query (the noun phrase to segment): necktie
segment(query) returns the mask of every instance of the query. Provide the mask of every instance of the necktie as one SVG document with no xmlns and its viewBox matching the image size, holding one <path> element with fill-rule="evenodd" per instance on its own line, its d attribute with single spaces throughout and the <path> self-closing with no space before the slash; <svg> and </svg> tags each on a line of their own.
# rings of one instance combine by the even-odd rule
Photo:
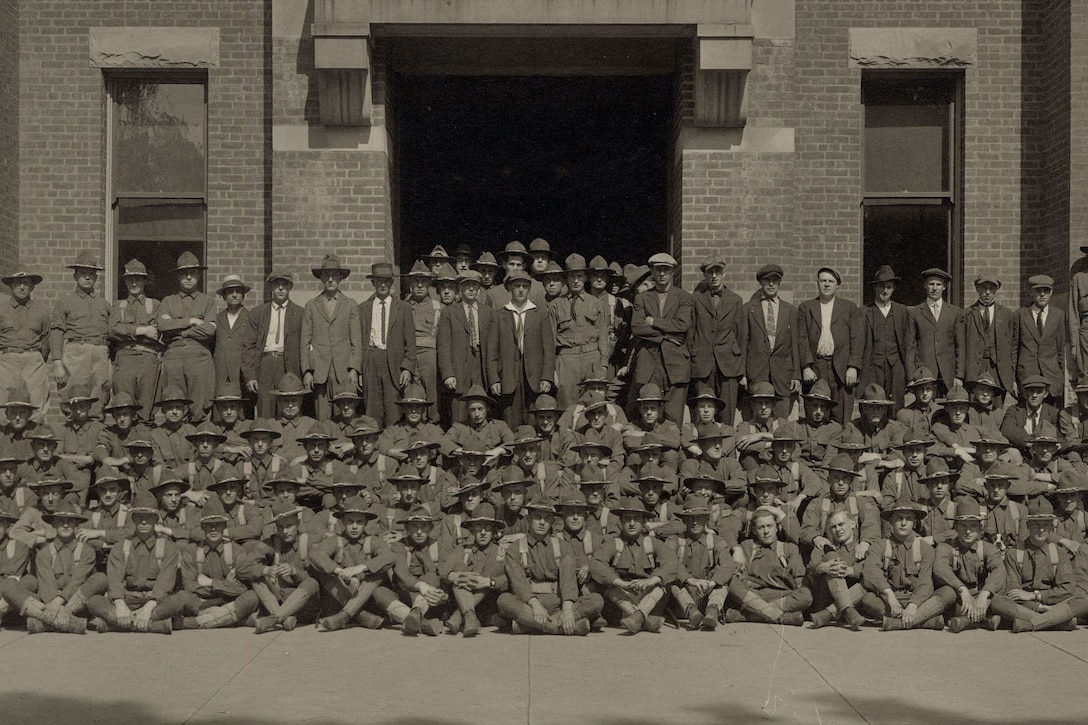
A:
<svg viewBox="0 0 1088 725">
<path fill-rule="evenodd" d="M 381 300 L 381 332 L 380 339 L 383 349 L 386 345 L 386 325 L 387 319 L 386 300 Z"/>
<path fill-rule="evenodd" d="M 476 308 L 474 304 L 469 307 L 469 313 L 471 333 L 471 346 L 473 350 L 478 350 L 479 344 L 479 334 Z"/>
<path fill-rule="evenodd" d="M 1027 423 L 1027 431 L 1028 435 L 1034 435 L 1036 428 L 1036 418 L 1034 414 L 1029 415 Z"/>
<path fill-rule="evenodd" d="M 279 346 L 281 344 L 281 340 L 283 320 L 284 307 L 280 305 L 277 309 L 277 319 L 275 335 L 275 345 Z"/>
<path fill-rule="evenodd" d="M 523 351 L 523 325 L 522 312 L 514 312 L 515 324 L 515 332 L 519 351 Z"/>
<path fill-rule="evenodd" d="M 990 309 L 987 305 L 982 308 L 982 315 L 983 319 L 984 329 L 988 331 L 991 324 Z"/>
<path fill-rule="evenodd" d="M 770 298 L 765 300 L 767 305 L 766 321 L 768 332 L 768 338 L 773 341 L 776 331 L 776 317 L 774 300 Z"/>
<path fill-rule="evenodd" d="M 1044 329 L 1044 324 L 1043 315 L 1042 311 L 1036 311 L 1036 324 L 1039 335 L 1042 336 Z"/>
<path fill-rule="evenodd" d="M 940 304 L 932 304 L 931 307 L 931 311 L 933 316 L 935 320 L 939 321 L 940 311 Z"/>
</svg>

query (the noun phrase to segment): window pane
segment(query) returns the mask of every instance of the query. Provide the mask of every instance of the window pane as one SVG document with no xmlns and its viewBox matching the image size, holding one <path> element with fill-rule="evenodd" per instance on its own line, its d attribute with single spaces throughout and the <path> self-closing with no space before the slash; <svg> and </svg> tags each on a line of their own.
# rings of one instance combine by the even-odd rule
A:
<svg viewBox="0 0 1088 725">
<path fill-rule="evenodd" d="M 949 192 L 949 109 L 946 104 L 927 104 L 889 104 L 867 105 L 865 109 L 865 190 L 869 193 L 892 192 Z"/>
<path fill-rule="evenodd" d="M 170 194 L 178 196 L 204 196 L 206 137 L 205 86 L 197 83 L 183 84 L 152 83 L 118 78 L 112 87 L 115 129 L 115 194 L 120 196 L 130 193 Z"/>
<path fill-rule="evenodd" d="M 141 240 L 125 240 L 118 243 L 117 269 L 122 269 L 129 260 L 137 259 L 145 265 L 149 274 L 145 293 L 150 297 L 161 300 L 164 296 L 178 292 L 177 276 L 175 270 L 178 257 L 185 251 L 191 252 L 203 261 L 203 244 L 198 242 L 164 242 Z M 123 284 L 119 284 L 117 294 L 119 299 L 125 298 L 127 294 Z M 205 280 L 201 280 L 200 290 L 205 288 Z"/>
<path fill-rule="evenodd" d="M 894 299 L 905 304 L 919 304 L 925 296 L 920 275 L 923 270 L 933 267 L 948 269 L 949 263 L 951 206 L 947 204 L 921 204 L 917 205 L 880 205 L 863 207 L 864 221 L 864 265 L 866 302 L 871 303 L 872 293 L 868 283 L 881 265 L 889 264 L 901 280 Z"/>
<path fill-rule="evenodd" d="M 204 239 L 205 231 L 204 206 L 195 204 L 176 204 L 137 200 L 118 200 L 118 240 L 193 241 L 199 242 Z"/>
</svg>

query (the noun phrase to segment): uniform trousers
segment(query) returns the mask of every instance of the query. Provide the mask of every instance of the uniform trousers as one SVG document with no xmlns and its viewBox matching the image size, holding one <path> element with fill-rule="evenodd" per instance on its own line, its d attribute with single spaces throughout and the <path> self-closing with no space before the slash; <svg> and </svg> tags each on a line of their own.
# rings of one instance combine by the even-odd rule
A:
<svg viewBox="0 0 1088 725">
<path fill-rule="evenodd" d="M 112 370 L 108 345 L 70 341 L 66 341 L 63 346 L 62 359 L 69 376 L 68 385 L 80 384 L 85 385 L 98 400 L 92 403 L 90 416 L 100 421 L 103 417 L 103 407 L 108 404 L 112 390 Z"/>
<path fill-rule="evenodd" d="M 113 388 L 116 393 L 128 393 L 140 407 L 139 416 L 140 421 L 146 424 L 152 423 L 154 406 L 158 383 L 160 365 L 159 354 L 150 350 L 121 349 L 116 352 L 113 365 Z"/>
<path fill-rule="evenodd" d="M 601 364 L 600 355 L 596 342 L 578 346 L 558 349 L 555 363 L 556 373 L 556 396 L 559 407 L 565 409 L 578 402 L 578 387 L 582 381 L 591 374 L 598 372 Z"/>
<path fill-rule="evenodd" d="M 163 355 L 160 377 L 160 392 L 169 386 L 178 386 L 192 402 L 190 406 L 190 422 L 195 424 L 203 421 L 210 407 L 214 392 L 215 374 L 213 358 L 208 349 L 198 343 L 188 343 L 171 345 Z"/>
<path fill-rule="evenodd" d="M 48 411 L 49 399 L 49 378 L 42 353 L 38 350 L 26 351 L 5 350 L 0 352 L 0 402 L 6 403 L 16 382 L 21 380 L 25 384 L 30 398 L 29 402 L 37 408 L 31 413 L 31 419 L 38 423 L 43 422 Z"/>
</svg>

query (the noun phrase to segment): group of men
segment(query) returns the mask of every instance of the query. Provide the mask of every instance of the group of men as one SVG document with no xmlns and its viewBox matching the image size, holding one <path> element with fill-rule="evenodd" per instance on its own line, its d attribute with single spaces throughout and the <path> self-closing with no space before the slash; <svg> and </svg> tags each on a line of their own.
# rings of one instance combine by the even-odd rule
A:
<svg viewBox="0 0 1088 725">
<path fill-rule="evenodd" d="M 747 303 L 724 285 L 726 263 L 708 260 L 694 294 L 675 287 L 676 261 L 666 253 L 625 269 L 573 253 L 560 264 L 546 241 L 511 242 L 497 257 L 435 248 L 404 275 L 405 298 L 395 297 L 392 264 L 371 266 L 374 294 L 359 305 L 339 289 L 351 272 L 331 253 L 312 269 L 323 290 L 302 308 L 290 300 L 294 277 L 286 271 L 268 275 L 270 302 L 251 310 L 243 305 L 249 286 L 228 274 L 217 291 L 226 307 L 199 291 L 204 266 L 188 252 L 177 261 L 178 292 L 158 302 L 145 296 L 146 268 L 134 259 L 122 271 L 127 297 L 111 305 L 96 296 L 98 261 L 85 253 L 71 264 L 76 290 L 47 311 L 31 295 L 42 277 L 22 270 L 2 279 L 13 292 L 0 317 L 0 367 L 6 383 L 0 439 L 0 615 L 23 616 L 29 631 L 153 631 L 247 625 L 261 633 L 313 622 L 323 631 L 396 625 L 407 635 L 478 634 L 487 624 L 517 633 L 585 635 L 610 623 L 632 633 L 660 631 L 666 620 L 696 631 L 744 621 L 885 628 L 1073 628 L 1088 609 L 1088 555 L 1083 496 L 1088 489 L 1088 382 L 1074 386 L 1078 403 L 1063 409 L 1067 322 L 1049 303 L 1053 280 L 1032 277 L 1033 305 L 1016 313 L 995 303 L 999 280 L 976 279 L 979 301 L 964 311 L 943 300 L 950 275 L 935 268 L 922 273 L 927 302 L 909 309 L 892 300 L 899 279 L 885 266 L 872 279 L 874 303 L 862 309 L 836 295 L 842 279 L 832 267 L 817 270 L 818 297 L 795 306 L 777 296 L 784 270 L 767 264 L 756 275 L 761 290 Z M 47 358 L 62 398 L 63 427 L 45 423 Z M 799 421 L 787 419 L 791 397 L 804 400 Z"/>
</svg>

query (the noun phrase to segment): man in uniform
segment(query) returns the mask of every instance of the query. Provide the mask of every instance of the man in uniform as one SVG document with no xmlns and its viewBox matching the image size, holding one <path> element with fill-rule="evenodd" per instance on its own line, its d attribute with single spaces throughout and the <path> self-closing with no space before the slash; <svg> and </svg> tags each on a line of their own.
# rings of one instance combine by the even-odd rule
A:
<svg viewBox="0 0 1088 725">
<path fill-rule="evenodd" d="M 853 302 L 836 296 L 841 280 L 840 274 L 830 266 L 818 269 L 818 297 L 801 302 L 797 309 L 799 337 L 798 342 L 804 386 L 809 389 L 818 379 L 827 381 L 831 390 L 831 397 L 839 403 L 832 410 L 832 417 L 841 424 L 845 423 L 853 410 L 854 396 L 864 355 L 864 323 Z"/>
<path fill-rule="evenodd" d="M 1002 555 L 993 544 L 982 540 L 982 530 L 985 517 L 976 501 L 968 497 L 957 499 L 954 519 L 955 539 L 937 544 L 933 571 L 935 582 L 939 587 L 934 594 L 950 608 L 959 598 L 959 605 L 955 607 L 949 621 L 949 630 L 955 633 L 978 626 L 985 626 L 991 630 L 996 630 L 1001 616 L 989 614 L 993 596 L 1004 594 L 1006 585 L 1006 567 Z"/>
<path fill-rule="evenodd" d="M 692 379 L 708 386 L 723 403 L 719 415 L 719 421 L 730 426 L 734 424 L 739 383 L 745 372 L 748 316 L 740 296 L 725 286 L 726 263 L 719 259 L 706 262 L 700 265 L 706 287 L 695 292 L 693 296 L 693 320 L 690 340 L 692 355 Z"/>
<path fill-rule="evenodd" d="M 911 368 L 924 366 L 935 372 L 940 384 L 940 391 L 944 393 L 951 389 L 954 383 L 963 384 L 965 364 L 964 326 L 962 320 L 962 309 L 943 300 L 946 287 L 952 280 L 951 275 L 939 268 L 930 268 L 921 273 L 926 293 L 926 299 L 918 305 L 911 308 L 915 345 L 916 358 Z"/>
<path fill-rule="evenodd" d="M 167 347 L 163 355 L 160 379 L 160 391 L 176 386 L 191 401 L 189 422 L 196 424 L 203 420 L 210 406 L 214 393 L 215 371 L 211 350 L 216 334 L 216 306 L 214 298 L 197 290 L 201 281 L 202 270 L 206 269 L 191 252 L 184 252 L 177 260 L 176 271 L 180 292 L 166 297 L 159 306 L 158 328 Z"/>
<path fill-rule="evenodd" d="M 496 518 L 493 506 L 487 502 L 479 504 L 463 522 L 463 526 L 470 534 L 470 541 L 464 545 L 451 546 L 449 553 L 439 567 L 439 572 L 442 582 L 449 586 L 457 609 L 446 621 L 447 630 L 454 634 L 460 633 L 467 638 L 477 635 L 482 627 L 478 611 L 482 609 L 496 611 L 498 595 L 508 589 L 508 579 L 505 569 L 505 548 L 499 545 L 498 539 L 504 524 Z"/>
<path fill-rule="evenodd" d="M 444 316 L 441 312 L 444 305 L 432 296 L 430 283 L 434 275 L 422 260 L 417 260 L 408 274 L 401 277 L 407 281 L 408 295 L 405 300 L 411 309 L 415 343 L 415 355 L 419 378 L 428 396 L 433 401 L 428 414 L 432 420 L 439 420 L 438 395 L 438 347 L 439 327 Z"/>
<path fill-rule="evenodd" d="M 106 572 L 107 594 L 88 598 L 87 609 L 96 617 L 95 628 L 100 632 L 115 630 L 171 634 L 172 618 L 181 612 L 185 604 L 185 595 L 176 592 L 179 555 L 178 546 L 170 539 L 156 535 L 155 525 L 160 520 L 157 504 L 151 493 L 141 493 L 135 497 L 129 511 L 135 528 L 134 533 L 113 545 L 109 553 Z"/>
<path fill-rule="evenodd" d="M 823 627 L 839 619 L 856 632 L 865 621 L 856 608 L 864 596 L 864 590 L 861 583 L 862 566 L 868 546 L 859 551 L 860 543 L 855 539 L 856 527 L 855 519 L 848 510 L 838 509 L 830 514 L 827 519 L 828 538 L 826 544 L 813 548 L 810 558 L 808 572 L 814 588 L 814 605 L 810 617 L 815 629 Z"/>
<path fill-rule="evenodd" d="M 10 391 L 17 381 L 22 381 L 29 392 L 29 402 L 35 408 L 32 419 L 37 423 L 44 420 L 49 402 L 49 382 L 45 365 L 45 358 L 50 342 L 51 313 L 48 304 L 31 298 L 34 289 L 42 280 L 42 276 L 20 270 L 0 279 L 12 291 L 7 305 L 0 306 L 0 380 L 6 381 L 0 388 L 0 400 L 7 402 Z"/>
<path fill-rule="evenodd" d="M 607 362 L 609 353 L 608 338 L 608 313 L 601 301 L 586 290 L 587 268 L 585 259 L 581 254 L 573 253 L 565 259 L 567 292 L 550 301 L 550 310 L 556 329 L 556 376 L 557 384 L 556 397 L 560 406 L 564 408 L 576 402 L 578 386 L 587 375 L 598 369 Z"/>
<path fill-rule="evenodd" d="M 300 352 L 304 388 L 314 393 L 315 416 L 319 420 L 327 420 L 331 417 L 332 399 L 342 389 L 354 390 L 358 385 L 362 359 L 361 329 L 359 319 L 359 310 L 354 301 L 340 290 L 340 283 L 350 275 L 350 270 L 342 266 L 338 255 L 326 254 L 318 267 L 311 268 L 313 276 L 322 282 L 322 292 L 305 305 L 300 340 Z M 368 397 L 374 394 L 368 390 Z"/>
<path fill-rule="evenodd" d="M 358 332 L 361 366 L 367 415 L 375 419 L 383 427 L 394 423 L 400 415 L 396 404 L 401 392 L 418 372 L 426 372 L 432 379 L 423 381 L 424 388 L 429 395 L 437 395 L 433 355 L 430 359 L 431 370 L 419 371 L 417 364 L 417 345 L 415 313 L 411 304 L 393 297 L 391 293 L 394 274 L 392 265 L 384 262 L 372 264 L 371 273 L 366 277 L 374 284 L 375 294 L 358 306 L 356 315 L 360 328 Z M 435 330 L 433 325 L 425 342 L 434 343 Z"/>
<path fill-rule="evenodd" d="M 109 340 L 111 308 L 109 302 L 97 296 L 95 290 L 98 274 L 104 268 L 92 252 L 81 252 L 68 268 L 72 269 L 76 287 L 73 293 L 58 300 L 54 306 L 51 321 L 51 335 L 50 348 L 53 354 L 53 374 L 58 386 L 63 388 L 71 378 L 73 383 L 85 385 L 95 394 L 97 404 L 92 412 L 93 418 L 102 419 L 102 405 L 108 402 L 112 389 L 112 368 L 109 357 Z"/>
<path fill-rule="evenodd" d="M 684 500 L 682 510 L 677 514 L 685 526 L 685 530 L 668 541 L 676 550 L 678 574 L 670 589 L 673 599 L 685 616 L 689 630 L 715 630 L 724 609 L 730 581 L 734 573 L 734 567 L 725 538 L 708 529 L 711 512 L 710 503 L 703 495 L 692 493 Z"/>
<path fill-rule="evenodd" d="M 514 623 L 514 632 L 574 635 L 586 636 L 604 603 L 600 595 L 593 593 L 580 594 L 571 544 L 551 530 L 558 512 L 547 500 L 537 500 L 526 505 L 528 524 L 527 533 L 507 547 L 504 565 L 510 591 L 500 595 L 497 602 L 500 613 Z"/>
<path fill-rule="evenodd" d="M 779 521 L 786 516 L 781 509 L 761 505 L 752 513 L 751 524 L 753 538 L 742 541 L 734 551 L 738 567 L 729 587 L 730 601 L 735 608 L 726 611 L 725 622 L 754 621 L 799 626 L 803 624 L 803 611 L 812 604 L 812 593 L 804 583 L 805 567 L 798 548 L 794 543 L 780 541 L 779 536 Z"/>
<path fill-rule="evenodd" d="M 148 275 L 144 264 L 135 258 L 124 265 L 122 282 L 127 292 L 127 298 L 113 302 L 109 328 L 109 337 L 113 345 L 114 360 L 113 383 L 116 394 L 125 393 L 139 404 L 139 421 L 149 425 L 153 419 L 153 408 L 158 383 L 160 358 L 164 348 L 158 329 L 159 300 L 147 297 L 145 293 Z"/>
<path fill-rule="evenodd" d="M 647 383 L 656 384 L 665 395 L 664 416 L 678 425 L 682 423 L 687 389 L 691 376 L 691 354 L 689 344 L 693 313 L 691 294 L 673 285 L 677 261 L 668 253 L 657 253 L 648 260 L 654 280 L 654 288 L 637 294 L 631 323 L 635 349 L 631 387 L 632 393 L 636 393 Z"/>
<path fill-rule="evenodd" d="M 269 289 L 270 301 L 251 310 L 249 318 L 249 331 L 242 351 L 242 373 L 247 391 L 257 396 L 256 417 L 268 419 L 277 416 L 275 394 L 276 386 L 286 373 L 291 373 L 301 380 L 302 374 L 300 340 L 304 309 L 289 299 L 293 284 L 293 274 L 286 272 L 271 272 L 266 279 Z"/>
</svg>

